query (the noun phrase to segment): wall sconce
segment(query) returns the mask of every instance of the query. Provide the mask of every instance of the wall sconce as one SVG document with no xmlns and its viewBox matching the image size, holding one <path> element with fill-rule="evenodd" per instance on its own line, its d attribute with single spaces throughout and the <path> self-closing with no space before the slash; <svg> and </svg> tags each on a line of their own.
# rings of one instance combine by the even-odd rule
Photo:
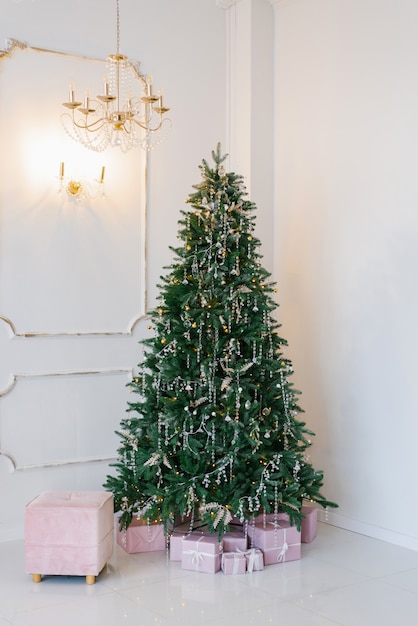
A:
<svg viewBox="0 0 418 626">
<path fill-rule="evenodd" d="M 64 173 L 65 169 L 64 161 L 60 163 L 59 178 L 60 183 L 59 188 L 59 194 L 63 194 L 64 192 L 71 198 L 78 200 L 82 198 L 88 198 L 93 199 L 105 195 L 104 188 L 105 166 L 102 166 L 100 178 L 96 180 L 96 190 L 92 189 L 91 185 L 83 181 L 66 178 Z"/>
</svg>

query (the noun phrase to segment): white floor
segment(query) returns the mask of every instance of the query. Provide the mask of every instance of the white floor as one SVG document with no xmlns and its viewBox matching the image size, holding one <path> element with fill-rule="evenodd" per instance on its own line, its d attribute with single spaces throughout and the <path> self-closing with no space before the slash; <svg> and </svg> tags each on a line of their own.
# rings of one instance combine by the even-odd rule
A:
<svg viewBox="0 0 418 626">
<path fill-rule="evenodd" d="M 416 626 L 418 622 L 418 553 L 325 524 L 320 523 L 317 538 L 310 544 L 303 544 L 302 560 L 265 567 L 264 571 L 232 576 L 197 573 L 181 570 L 181 564 L 168 561 L 164 552 L 129 555 L 117 546 L 106 570 L 98 577 L 95 585 L 86 585 L 83 577 L 45 577 L 41 583 L 33 583 L 30 576 L 24 573 L 24 552 L 23 541 L 0 543 L 0 626 L 122 626 L 189 625 L 210 624 L 218 626 L 276 625 L 289 626 Z"/>
</svg>

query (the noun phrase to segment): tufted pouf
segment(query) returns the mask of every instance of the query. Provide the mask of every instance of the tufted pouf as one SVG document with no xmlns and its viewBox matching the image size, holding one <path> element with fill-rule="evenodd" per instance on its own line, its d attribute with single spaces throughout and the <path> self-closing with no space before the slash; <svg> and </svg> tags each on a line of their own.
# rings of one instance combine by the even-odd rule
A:
<svg viewBox="0 0 418 626">
<path fill-rule="evenodd" d="M 92 584 L 113 553 L 114 535 L 113 494 L 103 491 L 46 491 L 34 498 L 25 508 L 25 572 L 31 574 L 33 582 L 40 582 L 42 575 L 69 575 L 86 576 L 86 584 Z"/>
</svg>

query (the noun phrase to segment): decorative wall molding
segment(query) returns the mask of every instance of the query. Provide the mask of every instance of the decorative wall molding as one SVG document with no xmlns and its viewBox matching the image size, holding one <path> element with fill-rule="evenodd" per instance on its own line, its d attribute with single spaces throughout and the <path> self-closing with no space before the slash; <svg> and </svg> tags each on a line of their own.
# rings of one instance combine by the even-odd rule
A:
<svg viewBox="0 0 418 626">
<path fill-rule="evenodd" d="M 4 322 L 5 326 L 6 325 L 8 333 L 10 337 L 16 336 L 16 331 L 12 321 L 5 317 L 0 315 L 0 322 Z"/>
<path fill-rule="evenodd" d="M 221 8 L 226 9 L 228 9 L 234 5 L 235 5 L 241 1 L 242 0 L 216 0 L 216 4 Z"/>
<path fill-rule="evenodd" d="M 135 327 L 139 322 L 148 318 L 148 314 L 144 313 L 139 313 L 130 320 L 126 329 L 124 329 L 113 331 L 100 330 L 84 331 L 79 330 L 69 331 L 25 331 L 19 332 L 17 331 L 13 322 L 4 316 L 0 315 L 0 321 L 2 321 L 9 327 L 11 339 L 13 337 L 28 338 L 69 337 L 83 337 L 98 336 L 102 337 L 109 336 L 128 336 L 132 335 Z"/>
<path fill-rule="evenodd" d="M 115 386 L 117 399 L 116 404 L 118 408 L 123 400 L 122 395 L 127 382 L 131 381 L 134 373 L 131 368 L 31 373 L 22 373 L 14 375 L 8 389 L 4 390 L 0 399 L 4 403 L 9 392 L 21 383 L 37 381 L 44 379 L 43 392 L 39 394 L 40 386 L 36 386 L 37 395 L 33 400 L 31 394 L 35 387 L 22 391 L 20 398 L 14 398 L 8 412 L 0 402 L 0 455 L 11 463 L 14 471 L 21 471 L 97 462 L 110 461 L 115 458 L 115 454 L 103 451 L 107 448 L 114 449 L 113 434 L 120 421 L 120 409 L 114 408 L 114 414 L 107 415 L 105 431 L 108 437 L 100 436 L 97 430 L 91 431 L 97 416 L 89 420 L 88 416 L 91 412 L 88 401 L 85 399 L 83 385 L 77 384 L 77 376 L 80 380 L 103 376 L 126 377 L 125 384 L 117 382 Z M 66 387 L 72 386 L 73 390 L 72 394 L 67 394 L 66 402 L 60 406 L 60 387 L 54 388 L 53 380 L 72 379 L 70 383 L 66 380 Z M 102 399 L 102 406 L 97 408 L 105 413 L 109 406 L 105 397 L 110 388 L 108 381 L 103 389 L 96 384 L 97 396 Z M 79 449 L 86 450 L 90 449 L 102 450 L 90 454 L 80 453 Z M 72 406 L 71 397 L 76 399 Z M 81 444 L 77 442 L 81 435 Z"/>
<path fill-rule="evenodd" d="M 12 466 L 12 472 L 22 472 L 32 470 L 47 469 L 60 467 L 74 465 L 83 465 L 93 463 L 105 462 L 108 463 L 116 460 L 118 456 L 110 456 L 86 458 L 81 458 L 73 460 L 60 461 L 40 464 L 26 465 L 18 465 L 14 458 L 0 450 L 0 455 L 8 460 Z"/>
<path fill-rule="evenodd" d="M 241 0 L 232 4 L 226 15 L 227 37 L 227 118 L 226 123 L 227 151 L 230 156 L 230 168 L 239 172 L 244 178 L 247 192 L 251 197 L 255 188 L 258 193 L 259 201 L 269 208 L 273 197 L 263 197 L 271 193 L 273 183 L 269 178 L 273 173 L 272 159 L 273 155 L 273 104 L 274 92 L 273 55 L 274 35 L 273 22 L 274 10 L 267 0 Z M 266 164 L 262 174 L 259 167 L 260 159 L 266 160 Z M 267 175 L 266 182 L 266 168 L 270 170 Z"/>
<path fill-rule="evenodd" d="M 104 69 L 105 60 L 69 54 L 32 46 L 9 38 L 5 49 L 0 51 L 0 107 L 3 112 L 0 133 L 7 148 L 7 158 L 0 159 L 0 230 L 3 234 L 3 244 L 0 250 L 0 282 L 1 304 L 0 318 L 9 326 L 14 337 L 106 336 L 131 335 L 136 324 L 145 317 L 147 309 L 146 256 L 147 152 L 137 150 L 124 155 L 123 166 L 118 155 L 92 153 L 69 138 L 62 127 L 60 117 L 60 102 L 65 99 L 68 81 L 77 76 L 78 89 L 82 90 L 83 83 L 93 83 Z M 60 159 L 67 161 L 66 154 L 73 157 L 73 168 L 84 170 L 99 160 L 106 159 L 106 196 L 98 201 L 83 199 L 72 206 L 58 202 L 58 188 L 53 175 L 58 173 Z M 40 134 L 42 145 L 38 151 L 32 150 L 35 141 L 28 144 L 24 159 L 14 139 L 12 128 L 19 128 L 22 137 Z M 24 107 L 16 107 L 14 103 L 28 100 L 32 83 L 36 83 L 37 97 L 31 99 L 31 106 L 26 115 Z M 34 232 L 43 232 L 42 240 L 32 236 Z"/>
<path fill-rule="evenodd" d="M 267 0 L 275 9 L 280 8 L 301 2 L 301 0 Z"/>
<path fill-rule="evenodd" d="M 30 378 L 38 378 L 70 376 L 110 374 L 121 373 L 130 373 L 133 377 L 133 371 L 131 368 L 125 369 L 105 369 L 89 370 L 71 371 L 49 372 L 37 372 L 13 374 L 10 375 L 10 383 L 0 391 L 0 398 L 5 396 L 12 391 L 19 379 Z M 1 430 L 1 416 L 0 418 L 0 432 Z"/>
<path fill-rule="evenodd" d="M 228 9 L 235 5 L 237 5 L 244 0 L 216 0 L 217 6 L 224 9 Z M 270 3 L 273 7 L 285 6 L 289 4 L 293 4 L 296 2 L 300 2 L 300 0 L 264 0 Z"/>
<path fill-rule="evenodd" d="M 0 49 L 0 59 L 12 56 L 15 51 L 20 50 L 30 50 L 41 53 L 51 54 L 83 61 L 92 61 L 100 63 L 105 63 L 104 59 L 89 57 L 82 55 L 77 55 L 65 52 L 44 48 L 32 46 L 26 42 L 23 42 L 13 38 L 6 38 L 6 46 L 4 49 Z"/>
</svg>

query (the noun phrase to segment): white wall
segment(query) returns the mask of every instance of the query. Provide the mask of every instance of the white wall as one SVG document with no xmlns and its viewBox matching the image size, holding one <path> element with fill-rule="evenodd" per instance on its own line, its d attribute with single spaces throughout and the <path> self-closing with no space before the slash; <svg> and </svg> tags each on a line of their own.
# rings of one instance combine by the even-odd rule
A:
<svg viewBox="0 0 418 626">
<path fill-rule="evenodd" d="M 340 508 L 329 516 L 330 522 L 418 550 L 418 501 L 416 497 L 418 416 L 417 353 L 418 292 L 416 288 L 418 260 L 418 179 L 416 174 L 418 90 L 416 25 L 418 21 L 418 4 L 411 0 L 275 0 L 276 73 L 276 159 L 277 245 L 276 260 L 284 335 L 288 337 L 295 370 L 295 384 L 300 389 L 308 423 L 317 434 L 312 451 L 313 463 L 326 471 L 325 494 L 339 503 Z"/>
<path fill-rule="evenodd" d="M 274 144 L 274 67 L 274 29 L 273 10 L 269 0 L 218 0 L 220 4 L 228 7 L 227 14 L 227 131 L 230 157 L 229 161 L 230 169 L 244 176 L 248 196 L 256 205 L 256 233 L 262 244 L 263 265 L 268 271 L 273 272 L 273 234 L 272 224 L 273 216 Z"/>
<path fill-rule="evenodd" d="M 414 172 L 417 137 L 418 84 L 416 76 L 418 6 L 414 0 L 260 0 L 161 0 L 157 3 L 127 0 L 122 3 L 122 51 L 142 60 L 144 71 L 152 73 L 172 108 L 173 128 L 165 143 L 152 153 L 149 165 L 147 236 L 147 281 L 149 306 L 155 303 L 159 275 L 172 258 L 168 247 L 176 243 L 177 219 L 192 185 L 200 180 L 197 166 L 220 140 L 231 153 L 232 169 L 245 175 L 250 192 L 259 209 L 258 233 L 262 241 L 267 266 L 278 280 L 279 316 L 295 371 L 294 380 L 301 392 L 308 425 L 317 433 L 310 455 L 315 466 L 325 470 L 325 494 L 340 504 L 338 511 L 329 513 L 329 522 L 418 550 L 415 437 L 417 433 L 416 360 L 418 298 L 415 288 L 418 183 Z M 107 445 L 112 419 L 116 428 L 125 411 L 124 377 L 140 358 L 137 342 L 146 332 L 146 321 L 137 324 L 132 335 L 119 337 L 43 338 L 31 341 L 10 336 L 0 325 L 0 381 L 12 373 L 87 371 L 100 369 L 126 373 L 114 376 L 111 396 L 117 407 L 106 411 L 106 436 L 103 427 L 104 408 L 95 402 L 106 386 L 100 376 L 80 394 L 82 411 L 90 410 L 89 432 Z M 42 47 L 101 57 L 112 51 L 114 38 L 114 0 L 62 3 L 51 0 L 0 0 L 0 42 L 9 36 Z M 6 457 L 0 455 L 0 539 L 21 535 L 24 502 L 44 488 L 99 488 L 107 471 L 107 462 L 15 471 Z M 30 411 L 40 415 L 39 406 L 28 393 L 24 422 L 8 430 L 18 443 L 21 427 L 33 424 Z M 274 72 L 275 87 L 274 117 L 269 93 L 262 106 L 257 98 Z M 52 392 L 58 403 L 70 399 L 73 388 L 60 392 L 67 378 L 63 375 Z M 273 165 L 275 182 L 275 235 L 273 244 L 272 175 Z M 46 447 L 38 455 L 51 450 L 52 434 L 45 430 Z M 132 284 L 129 268 L 123 279 L 125 289 Z M 12 405 L 14 391 L 2 397 Z M 99 28 L 91 28 L 100 12 Z M 5 412 L 0 398 L 0 423 Z M 270 53 L 274 33 L 276 51 Z"/>
<path fill-rule="evenodd" d="M 0 540 L 23 535 L 24 504 L 44 489 L 100 489 L 108 470 L 107 460 L 88 462 L 84 459 L 106 459 L 115 452 L 118 441 L 113 433 L 124 416 L 129 393 L 124 386 L 140 358 L 139 339 L 149 332 L 145 318 L 130 328 L 130 320 L 141 317 L 142 298 L 141 271 L 131 259 L 140 259 L 141 234 L 131 235 L 141 227 L 141 195 L 144 187 L 139 160 L 112 156 L 106 170 L 108 194 L 105 205 L 88 204 L 75 211 L 54 201 L 53 177 L 59 173 L 50 154 L 42 152 L 45 143 L 31 108 L 31 92 L 18 102 L 23 124 L 17 123 L 16 136 L 33 122 L 36 138 L 23 153 L 2 140 L 0 151 L 0 173 L 3 182 L 0 211 L 0 238 L 2 265 L 0 269 L 0 316 L 11 321 L 0 321 Z M 161 0 L 157 2 L 121 0 L 121 51 L 142 63 L 143 73 L 151 73 L 156 87 L 163 86 L 166 103 L 171 107 L 172 129 L 164 143 L 153 151 L 148 160 L 146 293 L 148 307 L 154 306 L 160 274 L 171 261 L 170 245 L 176 245 L 177 223 L 186 198 L 200 178 L 198 167 L 202 158 L 208 158 L 219 140 L 225 145 L 226 15 L 214 0 Z M 0 0 L 0 49 L 10 37 L 34 46 L 75 54 L 103 58 L 115 51 L 115 0 L 60 2 L 53 0 Z M 81 290 L 73 311 L 63 307 L 59 292 L 45 291 L 45 307 L 39 306 L 40 294 L 28 279 L 30 268 L 19 266 L 27 251 L 25 240 L 36 252 L 35 267 L 51 265 L 50 246 L 67 250 L 67 262 L 61 253 L 61 271 L 67 282 L 75 275 L 82 277 L 87 258 L 95 272 Z M 13 290 L 14 267 L 26 276 L 25 290 Z M 96 306 L 110 284 L 112 293 L 106 295 L 109 311 Z M 61 227 L 59 241 L 50 235 L 56 226 Z M 106 271 L 100 271 L 99 260 L 106 260 Z M 91 302 L 98 314 L 91 320 Z M 2 59 L 1 65 L 13 63 L 13 59 Z M 103 255 L 104 242 L 108 243 L 107 257 Z M 55 271 L 53 285 L 60 283 Z M 33 166 L 28 167 L 30 152 Z"/>
</svg>

